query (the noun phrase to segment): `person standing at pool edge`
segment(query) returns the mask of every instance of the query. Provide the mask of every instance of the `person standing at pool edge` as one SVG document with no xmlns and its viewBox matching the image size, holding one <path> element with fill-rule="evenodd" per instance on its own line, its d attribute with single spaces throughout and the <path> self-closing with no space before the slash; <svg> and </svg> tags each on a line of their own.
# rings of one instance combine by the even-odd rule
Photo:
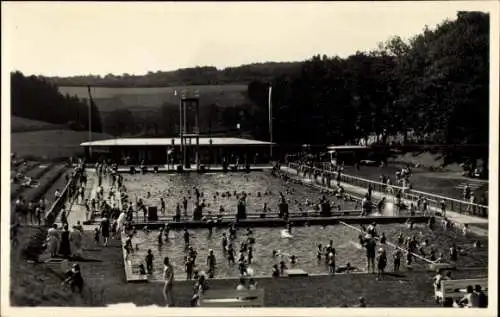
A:
<svg viewBox="0 0 500 317">
<path fill-rule="evenodd" d="M 173 291 L 174 273 L 173 268 L 170 263 L 168 257 L 164 257 L 164 275 L 165 283 L 163 291 L 164 298 L 166 302 L 166 307 L 170 307 L 174 306 Z"/>
</svg>

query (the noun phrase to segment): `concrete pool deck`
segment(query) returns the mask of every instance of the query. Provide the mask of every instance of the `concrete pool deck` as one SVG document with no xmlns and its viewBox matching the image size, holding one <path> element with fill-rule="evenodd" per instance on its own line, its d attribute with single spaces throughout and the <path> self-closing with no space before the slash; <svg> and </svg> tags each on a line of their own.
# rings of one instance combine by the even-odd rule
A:
<svg viewBox="0 0 500 317">
<path fill-rule="evenodd" d="M 295 226 L 314 225 L 336 225 L 342 222 L 352 224 L 368 224 L 375 222 L 378 224 L 405 223 L 409 218 L 415 223 L 425 223 L 429 221 L 430 216 L 334 216 L 332 217 L 298 217 L 290 219 Z M 280 218 L 270 219 L 262 219 L 257 218 L 253 219 L 248 219 L 237 221 L 237 227 L 277 227 L 284 228 L 288 222 Z M 181 229 L 186 228 L 190 229 L 201 228 L 209 228 L 208 222 L 198 221 L 187 221 L 173 222 L 169 221 L 168 224 L 171 229 Z M 158 229 L 166 225 L 166 221 L 156 221 L 142 222 L 141 221 L 133 223 L 137 230 L 146 226 L 150 229 Z M 217 223 L 212 224 L 214 228 L 226 228 L 235 221 L 231 219 L 227 219 Z"/>
</svg>

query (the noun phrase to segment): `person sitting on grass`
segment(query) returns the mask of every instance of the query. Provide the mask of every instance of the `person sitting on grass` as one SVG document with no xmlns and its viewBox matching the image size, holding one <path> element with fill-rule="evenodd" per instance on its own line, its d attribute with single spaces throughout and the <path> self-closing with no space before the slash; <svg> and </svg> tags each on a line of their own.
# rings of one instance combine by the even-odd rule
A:
<svg viewBox="0 0 500 317">
<path fill-rule="evenodd" d="M 354 307 L 367 307 L 366 300 L 364 297 L 359 297 L 359 303 Z"/>
<path fill-rule="evenodd" d="M 80 294 L 82 292 L 84 281 L 82 277 L 79 264 L 74 264 L 72 268 L 65 273 L 65 279 L 62 284 L 63 285 L 71 286 L 70 287 L 73 293 L 77 290 Z"/>
</svg>

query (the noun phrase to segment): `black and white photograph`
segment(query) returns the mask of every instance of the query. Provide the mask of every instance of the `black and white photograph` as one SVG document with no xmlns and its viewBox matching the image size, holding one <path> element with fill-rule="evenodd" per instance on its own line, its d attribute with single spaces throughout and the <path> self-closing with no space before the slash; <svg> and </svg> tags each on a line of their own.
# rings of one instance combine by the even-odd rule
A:
<svg viewBox="0 0 500 317">
<path fill-rule="evenodd" d="M 494 316 L 498 308 L 498 99 L 499 3 L 495 1 L 237 2 L 2 2 L 2 317 L 44 313 L 71 317 L 76 308 L 96 308 L 87 314 L 123 316 L 134 314 L 223 316 L 216 309 L 249 314 L 256 308 L 279 308 L 280 315 L 316 316 L 315 308 L 330 308 L 320 315 L 402 316 L 402 311 L 386 309 L 414 308 L 416 316 Z"/>
</svg>

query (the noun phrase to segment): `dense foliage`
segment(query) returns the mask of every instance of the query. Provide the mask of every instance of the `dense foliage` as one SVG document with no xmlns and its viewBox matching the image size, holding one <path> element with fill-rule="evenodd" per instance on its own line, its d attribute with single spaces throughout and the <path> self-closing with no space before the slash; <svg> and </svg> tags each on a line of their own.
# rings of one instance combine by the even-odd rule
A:
<svg viewBox="0 0 500 317">
<path fill-rule="evenodd" d="M 224 84 L 247 83 L 253 80 L 270 80 L 280 74 L 293 72 L 300 68 L 301 62 L 285 62 L 281 63 L 270 62 L 266 63 L 259 63 L 226 68 L 219 70 L 215 67 L 207 66 L 181 69 L 173 71 L 163 71 L 149 72 L 145 75 L 132 75 L 128 74 L 116 75 L 110 74 L 103 76 L 96 75 L 65 77 L 51 77 L 50 80 L 59 86 L 85 86 L 90 85 L 94 86 L 117 87 L 159 87 L 193 85 L 219 85 Z"/>
<path fill-rule="evenodd" d="M 11 111 L 12 115 L 35 120 L 58 124 L 62 124 L 73 130 L 88 130 L 89 124 L 89 116 L 88 102 L 69 95 L 64 96 L 60 94 L 56 86 L 44 78 L 33 76 L 26 77 L 20 72 L 13 72 L 11 75 Z M 99 112 L 94 102 L 91 102 L 91 117 L 92 131 L 97 132 L 102 132 L 101 122 Z"/>
<path fill-rule="evenodd" d="M 386 142 L 387 136 L 399 134 L 408 138 L 411 134 L 413 143 L 468 145 L 488 145 L 489 125 L 489 14 L 476 12 L 459 12 L 456 20 L 444 22 L 434 30 L 427 29 L 407 42 L 396 36 L 379 45 L 378 49 L 368 53 L 358 52 L 346 59 L 336 57 L 316 56 L 305 62 L 297 74 L 277 76 L 271 83 L 273 90 L 272 98 L 274 123 L 274 137 L 277 142 L 287 144 L 341 144 L 360 141 L 374 134 L 379 142 Z M 267 84 L 263 82 L 254 82 L 249 85 L 249 97 L 260 106 L 262 114 L 267 112 Z M 475 151 L 475 155 L 487 157 L 487 148 L 482 147 L 483 151 Z"/>
</svg>

